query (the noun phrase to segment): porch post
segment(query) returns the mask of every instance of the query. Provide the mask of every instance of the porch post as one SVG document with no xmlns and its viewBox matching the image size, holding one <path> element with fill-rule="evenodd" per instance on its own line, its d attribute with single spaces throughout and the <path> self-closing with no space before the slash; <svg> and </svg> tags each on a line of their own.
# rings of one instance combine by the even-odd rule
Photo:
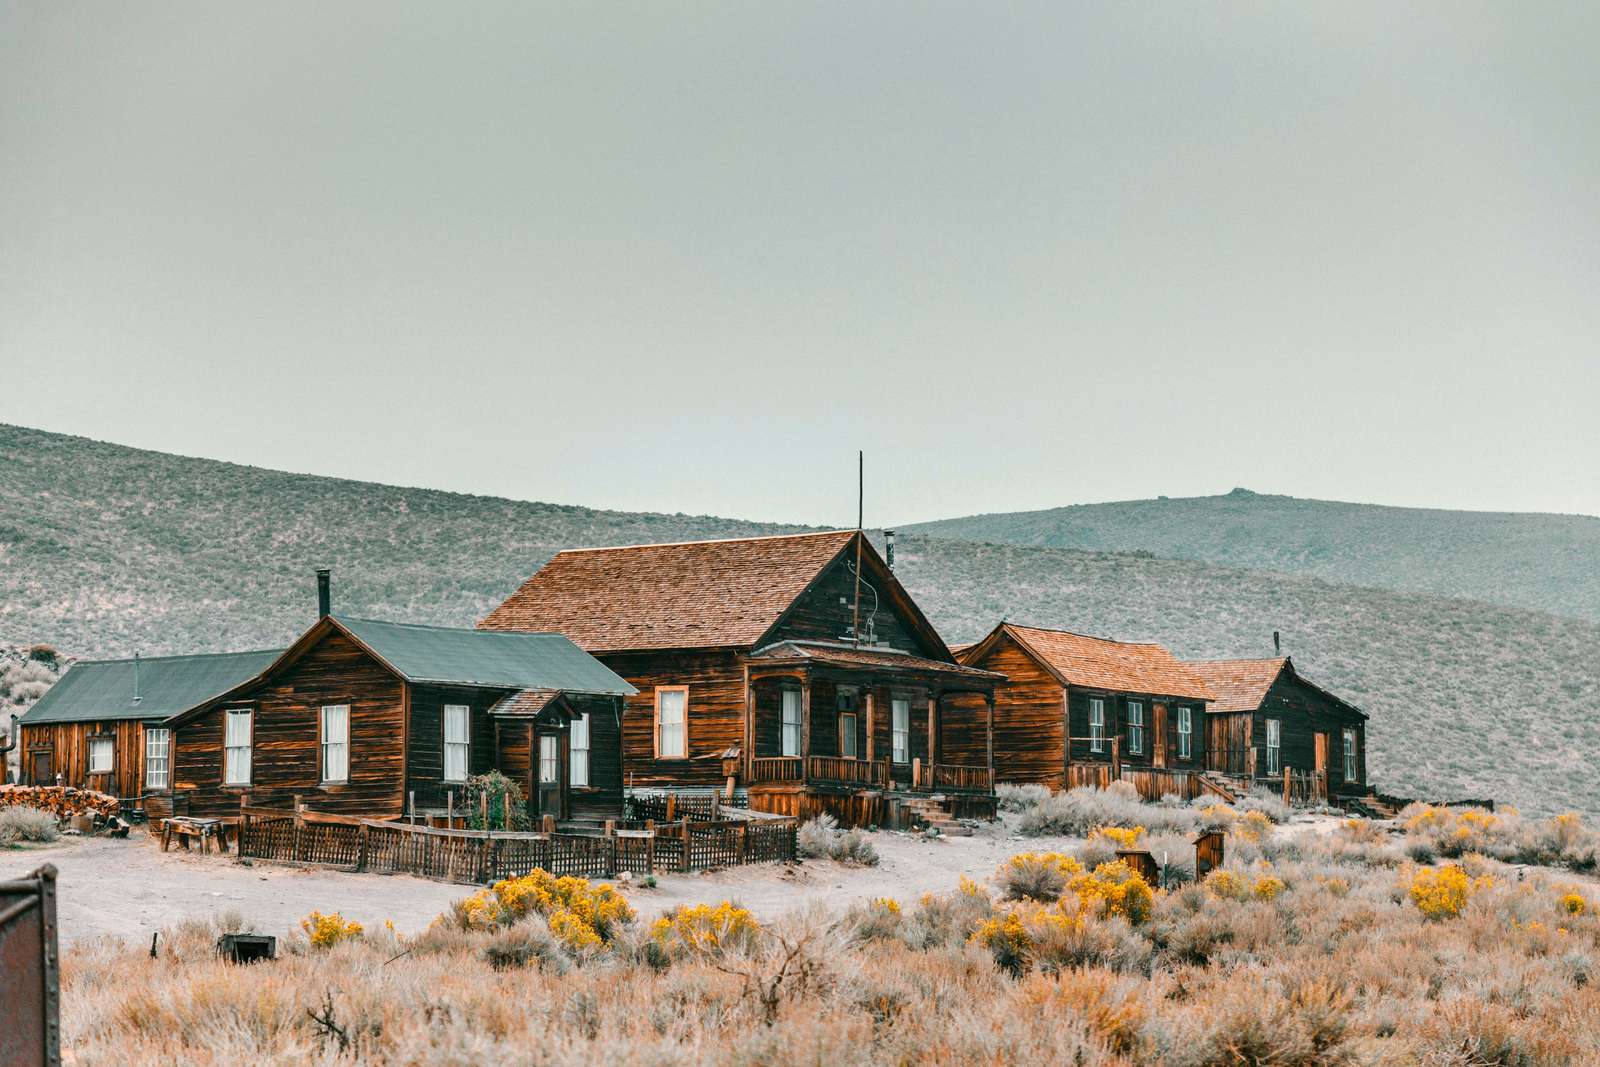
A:
<svg viewBox="0 0 1600 1067">
<path fill-rule="evenodd" d="M 740 764 L 743 769 L 743 776 L 746 783 L 750 782 L 753 770 L 754 746 L 754 726 L 753 721 L 755 705 L 754 683 L 750 680 L 748 664 L 744 668 L 744 724 Z"/>
<path fill-rule="evenodd" d="M 863 687 L 865 704 L 864 710 L 866 727 L 866 735 L 865 758 L 871 764 L 875 759 L 875 709 L 874 693 L 870 687 Z"/>
<path fill-rule="evenodd" d="M 928 698 L 927 711 L 928 740 L 927 747 L 927 762 L 931 765 L 937 763 L 938 731 L 937 722 L 938 696 L 936 691 L 930 690 Z"/>
<path fill-rule="evenodd" d="M 802 707 L 800 749 L 800 753 L 802 760 L 802 779 L 805 771 L 805 760 L 811 753 L 811 692 L 812 688 L 810 671 L 806 671 L 802 685 L 801 692 Z"/>
<path fill-rule="evenodd" d="M 994 784 L 994 729 L 995 699 L 992 692 L 986 695 L 986 750 L 987 764 L 991 790 Z"/>
</svg>

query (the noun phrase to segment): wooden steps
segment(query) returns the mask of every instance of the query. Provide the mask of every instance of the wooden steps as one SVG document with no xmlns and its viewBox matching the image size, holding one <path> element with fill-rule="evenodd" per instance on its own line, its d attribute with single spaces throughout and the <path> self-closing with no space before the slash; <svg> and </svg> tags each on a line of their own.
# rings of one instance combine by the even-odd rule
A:
<svg viewBox="0 0 1600 1067">
<path fill-rule="evenodd" d="M 1398 813 L 1394 807 L 1380 799 L 1376 794 L 1370 792 L 1365 796 L 1345 800 L 1344 805 L 1348 808 L 1372 818 L 1385 819 L 1395 819 Z"/>
<path fill-rule="evenodd" d="M 946 799 L 939 795 L 909 797 L 903 801 L 905 808 L 912 813 L 914 817 L 928 827 L 936 829 L 942 834 L 948 836 L 972 836 L 973 831 L 955 819 L 951 813 Z"/>
</svg>

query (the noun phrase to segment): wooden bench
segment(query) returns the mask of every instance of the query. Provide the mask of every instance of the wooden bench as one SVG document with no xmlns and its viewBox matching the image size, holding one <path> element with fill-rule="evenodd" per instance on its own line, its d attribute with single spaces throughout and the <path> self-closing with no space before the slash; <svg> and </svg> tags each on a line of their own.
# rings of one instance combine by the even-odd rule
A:
<svg viewBox="0 0 1600 1067">
<path fill-rule="evenodd" d="M 227 852 L 229 834 L 231 827 L 227 821 L 219 819 L 206 819 L 175 815 L 164 820 L 161 832 L 161 845 L 163 853 L 167 851 L 175 838 L 186 852 L 190 850 L 192 841 L 197 842 L 199 852 L 206 853 L 214 842 L 219 854 Z"/>
</svg>

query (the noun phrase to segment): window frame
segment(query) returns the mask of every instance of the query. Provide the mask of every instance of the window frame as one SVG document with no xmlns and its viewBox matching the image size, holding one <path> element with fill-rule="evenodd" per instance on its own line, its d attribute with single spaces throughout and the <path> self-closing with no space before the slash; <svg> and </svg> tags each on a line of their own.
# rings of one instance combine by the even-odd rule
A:
<svg viewBox="0 0 1600 1067">
<path fill-rule="evenodd" d="M 86 774 L 92 775 L 107 774 L 114 774 L 116 769 L 116 747 L 114 734 L 101 734 L 86 736 Z M 95 767 L 95 753 L 98 746 L 105 746 L 106 756 L 106 765 L 100 769 Z"/>
<path fill-rule="evenodd" d="M 171 776 L 171 729 L 167 727 L 146 726 L 144 730 L 144 786 L 146 790 L 157 789 L 164 790 L 170 788 Z M 151 781 L 151 766 L 154 759 L 159 759 L 163 765 L 162 772 L 162 779 L 159 783 Z M 162 751 L 160 757 L 152 756 L 151 743 L 156 739 L 156 735 L 161 735 Z"/>
<path fill-rule="evenodd" d="M 441 705 L 441 782 L 451 784 L 464 784 L 471 775 L 472 723 L 472 709 L 470 704 L 446 703 Z M 450 741 L 450 713 L 457 709 L 464 711 L 462 718 L 464 726 L 464 741 Z M 460 778 L 451 778 L 450 773 L 450 753 L 452 746 L 463 749 L 462 774 Z"/>
<path fill-rule="evenodd" d="M 1192 759 L 1192 743 L 1193 727 L 1192 708 L 1187 705 L 1177 705 L 1177 733 L 1178 747 L 1177 758 L 1185 760 Z"/>
<path fill-rule="evenodd" d="M 1353 727 L 1344 727 L 1342 731 L 1344 752 L 1343 751 L 1344 779 L 1347 783 L 1360 781 L 1358 756 L 1359 752 L 1358 731 Z"/>
<path fill-rule="evenodd" d="M 1088 711 L 1089 719 L 1089 741 L 1091 753 L 1101 753 L 1105 752 L 1106 728 L 1105 712 L 1106 700 L 1102 697 L 1089 697 Z"/>
<path fill-rule="evenodd" d="M 780 690 L 780 737 L 779 756 L 785 758 L 802 757 L 804 712 L 804 699 L 801 689 L 791 686 L 782 686 Z M 792 723 L 788 718 L 790 709 L 791 697 L 794 715 Z M 791 736 L 793 741 L 793 752 L 790 744 Z"/>
<path fill-rule="evenodd" d="M 1282 768 L 1281 750 L 1282 744 L 1281 732 L 1282 718 L 1267 717 L 1265 721 L 1265 745 L 1267 766 L 1266 771 L 1268 776 L 1276 776 L 1281 774 Z"/>
<path fill-rule="evenodd" d="M 690 687 L 686 685 L 672 685 L 670 686 L 656 686 L 654 692 L 654 747 L 653 758 L 657 760 L 688 760 L 690 751 L 689 720 Z M 663 697 L 669 694 L 682 694 L 681 726 L 682 749 L 680 754 L 663 754 L 663 722 L 662 717 Z"/>
<path fill-rule="evenodd" d="M 536 773 L 536 783 L 540 786 L 560 785 L 560 761 L 559 734 L 547 732 L 538 735 L 538 751 Z M 546 769 L 547 761 L 550 769 L 550 777 L 546 777 Z M 549 756 L 546 755 L 546 748 L 549 748 Z"/>
<path fill-rule="evenodd" d="M 911 698 L 891 694 L 891 762 L 895 764 L 909 765 L 911 761 Z M 905 724 L 902 730 L 898 720 L 903 708 Z M 904 740 L 903 749 L 899 743 L 902 737 Z M 903 751 L 905 759 L 899 758 Z"/>
<path fill-rule="evenodd" d="M 588 712 L 574 716 L 569 725 L 568 735 L 569 741 L 569 767 L 568 772 L 569 786 L 575 788 L 591 788 L 592 721 Z M 578 743 L 580 723 L 583 742 L 581 748 Z M 583 780 L 579 781 L 580 752 Z"/>
<path fill-rule="evenodd" d="M 1144 755 L 1144 738 L 1146 727 L 1144 715 L 1145 703 L 1141 700 L 1127 700 L 1126 705 L 1126 728 L 1129 755 Z"/>
<path fill-rule="evenodd" d="M 841 758 L 860 759 L 860 748 L 858 739 L 859 717 L 857 711 L 840 711 L 838 715 L 838 749 Z"/>
<path fill-rule="evenodd" d="M 253 757 L 254 735 L 254 717 L 255 707 L 225 708 L 223 714 L 223 752 L 222 783 L 224 787 L 247 788 L 253 784 L 254 761 Z M 246 742 L 241 745 L 229 745 L 229 725 L 241 716 L 246 725 Z M 234 777 L 230 770 L 230 755 L 236 751 L 244 751 L 245 773 L 242 777 Z"/>
<path fill-rule="evenodd" d="M 349 783 L 351 766 L 351 746 L 350 742 L 352 709 L 352 702 L 347 701 L 340 703 L 323 704 L 319 706 L 319 784 L 324 785 L 344 785 Z M 343 740 L 339 742 L 330 741 L 327 732 L 327 712 L 341 708 L 344 713 L 344 733 Z M 343 747 L 344 767 L 344 776 L 339 778 L 328 777 L 328 753 L 330 745 L 339 745 Z"/>
</svg>

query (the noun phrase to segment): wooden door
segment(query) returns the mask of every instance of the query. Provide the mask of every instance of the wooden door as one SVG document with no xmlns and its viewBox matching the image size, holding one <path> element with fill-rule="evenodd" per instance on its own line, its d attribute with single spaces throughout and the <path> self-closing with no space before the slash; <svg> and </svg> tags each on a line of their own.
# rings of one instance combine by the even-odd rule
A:
<svg viewBox="0 0 1600 1067">
<path fill-rule="evenodd" d="M 37 785 L 54 785 L 53 756 L 52 750 L 44 749 L 30 752 L 29 777 L 32 784 Z"/>
<path fill-rule="evenodd" d="M 541 817 L 547 814 L 559 819 L 566 818 L 565 804 L 567 769 L 564 749 L 566 733 L 552 730 L 537 732 L 534 741 L 533 764 L 534 790 L 533 800 L 535 817 Z"/>
<path fill-rule="evenodd" d="M 1163 768 L 1167 766 L 1167 706 L 1162 703 L 1156 703 L 1153 708 L 1152 722 L 1153 734 L 1152 754 L 1153 766 Z"/>
<path fill-rule="evenodd" d="M 1318 732 L 1314 735 L 1315 751 L 1315 764 L 1317 787 L 1320 796 L 1326 796 L 1326 787 L 1328 780 L 1329 734 L 1325 732 Z"/>
</svg>

